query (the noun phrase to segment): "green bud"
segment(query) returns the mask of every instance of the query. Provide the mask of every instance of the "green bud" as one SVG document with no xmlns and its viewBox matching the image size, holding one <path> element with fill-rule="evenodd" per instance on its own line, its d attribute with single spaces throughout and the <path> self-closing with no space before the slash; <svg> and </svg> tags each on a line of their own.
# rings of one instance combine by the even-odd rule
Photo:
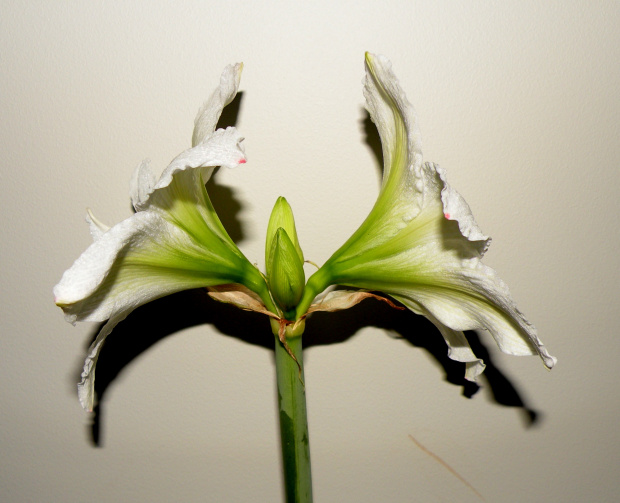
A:
<svg viewBox="0 0 620 503">
<path fill-rule="evenodd" d="M 267 232 L 265 253 L 267 273 L 269 275 L 270 254 L 272 249 L 272 242 L 279 228 L 284 229 L 294 246 L 298 255 L 300 261 L 304 263 L 304 257 L 298 239 L 292 209 L 284 197 L 279 197 L 276 202 L 272 211 L 269 222 Z"/>
<path fill-rule="evenodd" d="M 305 284 L 305 276 L 302 263 L 297 250 L 284 228 L 280 227 L 276 231 L 271 243 L 271 249 L 268 254 L 267 273 L 268 282 L 273 299 L 283 311 L 287 320 L 294 316 L 294 310 L 302 296 Z"/>
</svg>

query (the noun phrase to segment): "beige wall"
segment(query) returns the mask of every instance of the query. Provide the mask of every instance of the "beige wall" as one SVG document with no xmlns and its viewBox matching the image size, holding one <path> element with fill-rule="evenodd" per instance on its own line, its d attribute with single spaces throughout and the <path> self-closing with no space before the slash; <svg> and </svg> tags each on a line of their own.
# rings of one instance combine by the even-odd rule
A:
<svg viewBox="0 0 620 503">
<path fill-rule="evenodd" d="M 294 8 L 290 2 L 87 2 L 2 2 L 0 9 L 1 308 L 0 485 L 3 501 L 97 502 L 138 501 L 279 501 L 281 496 L 271 335 L 263 320 L 243 317 L 207 303 L 204 313 L 192 314 L 201 301 L 162 302 L 117 334 L 116 351 L 101 360 L 101 377 L 120 371 L 105 392 L 101 418 L 101 450 L 91 447 L 88 416 L 79 407 L 74 389 L 84 350 L 97 328 L 86 324 L 72 328 L 52 302 L 51 288 L 91 240 L 82 218 L 88 205 L 109 225 L 130 215 L 127 184 L 134 165 L 147 156 L 158 170 L 189 144 L 194 114 L 229 62 L 245 61 L 237 125 L 246 137 L 247 165 L 215 175 L 223 207 L 242 223 L 241 249 L 261 265 L 264 233 L 271 206 L 283 194 L 293 206 L 305 255 L 320 264 L 348 237 L 373 204 L 378 185 L 377 163 L 364 140 L 361 83 L 365 49 L 388 55 L 420 118 L 426 158 L 445 167 L 454 186 L 467 198 L 483 230 L 495 238 L 486 262 L 496 268 L 560 364 L 549 374 L 537 358 L 502 356 L 487 336 L 480 336 L 497 370 L 470 401 L 446 377 L 446 369 L 424 345 L 443 351 L 439 335 L 412 316 L 404 319 L 370 304 L 353 315 L 317 318 L 307 334 L 306 371 L 316 502 L 480 501 L 469 488 L 411 441 L 410 434 L 454 468 L 490 502 L 555 501 L 611 501 L 620 490 L 617 421 L 619 411 L 618 264 L 620 68 L 620 9 L 617 2 L 352 2 L 318 1 Z M 525 410 L 498 404 L 491 391 L 501 392 L 502 375 L 539 419 L 528 429 Z M 391 338 L 384 329 L 354 325 L 362 314 L 368 322 L 399 331 L 422 346 Z M 133 348 L 136 340 L 157 341 L 149 349 Z M 319 343 L 348 336 L 342 343 Z"/>
</svg>

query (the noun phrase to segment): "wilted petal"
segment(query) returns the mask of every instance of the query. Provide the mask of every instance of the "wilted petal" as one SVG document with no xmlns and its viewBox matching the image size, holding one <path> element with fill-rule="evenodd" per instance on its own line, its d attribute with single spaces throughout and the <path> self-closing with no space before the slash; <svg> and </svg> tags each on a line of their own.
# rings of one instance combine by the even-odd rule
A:
<svg viewBox="0 0 620 503">
<path fill-rule="evenodd" d="M 404 309 L 396 305 L 388 299 L 372 293 L 363 291 L 335 290 L 328 293 L 319 301 L 311 305 L 307 312 L 309 313 L 321 311 L 332 312 L 348 309 L 356 305 L 362 301 L 369 298 L 373 298 L 377 300 L 385 302 L 392 307 L 398 309 Z"/>
<path fill-rule="evenodd" d="M 271 312 L 267 309 L 259 295 L 242 285 L 236 284 L 229 284 L 227 285 L 220 285 L 208 287 L 208 293 L 210 297 L 219 302 L 232 304 L 239 308 L 244 310 L 257 312 L 279 320 L 279 318 L 276 314 Z"/>
</svg>

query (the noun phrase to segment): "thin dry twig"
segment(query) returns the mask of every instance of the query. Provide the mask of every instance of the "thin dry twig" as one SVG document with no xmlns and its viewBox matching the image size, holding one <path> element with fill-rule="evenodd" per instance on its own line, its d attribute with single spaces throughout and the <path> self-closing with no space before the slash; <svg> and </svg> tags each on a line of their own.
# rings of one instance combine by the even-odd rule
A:
<svg viewBox="0 0 620 503">
<path fill-rule="evenodd" d="M 409 438 L 414 442 L 416 446 L 439 463 L 445 468 L 454 476 L 459 480 L 478 496 L 482 501 L 486 501 L 484 497 L 465 479 L 448 464 L 442 459 L 437 455 L 428 449 L 418 441 L 409 433 Z"/>
</svg>

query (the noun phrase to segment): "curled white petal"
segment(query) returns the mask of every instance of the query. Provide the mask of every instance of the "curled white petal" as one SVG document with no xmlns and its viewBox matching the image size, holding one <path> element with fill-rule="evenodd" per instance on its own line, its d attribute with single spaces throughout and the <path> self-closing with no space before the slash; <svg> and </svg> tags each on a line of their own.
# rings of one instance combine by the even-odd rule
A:
<svg viewBox="0 0 620 503">
<path fill-rule="evenodd" d="M 233 126 L 216 131 L 201 143 L 185 151 L 174 159 L 162 174 L 153 191 L 168 185 L 175 173 L 182 170 L 203 167 L 214 167 L 219 166 L 233 168 L 247 161 L 241 143 L 244 139 Z M 207 182 L 212 172 L 211 169 L 203 181 Z"/>
<path fill-rule="evenodd" d="M 81 379 L 77 386 L 78 392 L 78 398 L 82 407 L 88 412 L 92 412 L 95 404 L 95 395 L 94 391 L 95 373 L 97 363 L 99 355 L 107 337 L 112 331 L 118 323 L 122 321 L 130 312 L 120 312 L 108 321 L 102 328 L 88 350 L 81 375 Z"/>
<path fill-rule="evenodd" d="M 137 307 L 160 297 L 182 290 L 234 282 L 244 270 L 255 270 L 227 236 L 209 204 L 199 170 L 179 171 L 168 186 L 157 193 L 156 204 L 152 208 L 139 212 L 99 235 L 94 242 L 63 275 L 59 284 L 54 287 L 55 302 L 64 310 L 67 321 L 107 321 L 89 351 L 78 389 L 80 401 L 86 410 L 92 410 L 94 399 L 93 385 L 97 360 L 105 339 L 116 325 Z"/>
<path fill-rule="evenodd" d="M 90 234 L 94 241 L 98 240 L 104 233 L 108 231 L 110 227 L 104 224 L 96 218 L 90 209 L 88 207 L 87 214 L 85 219 L 89 226 Z"/>
<path fill-rule="evenodd" d="M 435 171 L 442 182 L 441 196 L 444 212 L 444 217 L 449 220 L 453 220 L 457 221 L 462 235 L 471 241 L 484 241 L 483 254 L 490 244 L 490 238 L 484 234 L 476 223 L 470 208 L 468 204 L 460 194 L 448 184 L 445 171 L 437 165 L 429 163 L 426 167 L 429 172 Z"/>
<path fill-rule="evenodd" d="M 372 290 L 378 290 L 393 296 L 415 312 L 414 306 L 421 306 L 424 315 L 455 332 L 480 329 L 489 330 L 502 352 L 515 355 L 538 354 L 549 369 L 557 362 L 541 342 L 534 327 L 529 323 L 518 309 L 506 285 L 491 268 L 483 264 L 480 260 L 488 244 L 488 239 L 471 239 L 477 237 L 486 238 L 480 233 L 467 206 L 460 206 L 464 213 L 455 212 L 454 221 L 446 218 L 440 195 L 444 193 L 445 173 L 440 177 L 431 163 L 424 166 L 429 189 L 425 196 L 426 204 L 415 219 L 397 234 L 382 244 L 368 249 L 349 260 L 333 264 L 337 283 Z M 434 192 L 435 198 L 428 197 Z"/>
<path fill-rule="evenodd" d="M 156 183 L 156 178 L 150 166 L 150 161 L 146 158 L 137 166 L 132 175 L 130 182 L 130 196 L 132 204 L 138 212 L 146 202 Z"/>
<path fill-rule="evenodd" d="M 216 256 L 205 244 L 197 243 L 190 235 L 155 212 L 140 212 L 113 227 L 89 247 L 63 275 L 60 282 L 54 287 L 55 302 L 65 311 L 68 321 L 103 321 L 128 308 L 133 309 L 147 302 L 177 291 L 205 286 L 221 281 L 236 266 L 227 260 L 227 256 Z"/>
<path fill-rule="evenodd" d="M 384 163 L 383 184 L 385 186 L 389 178 L 421 178 L 420 169 L 422 158 L 421 139 L 416 112 L 406 96 L 392 70 L 391 62 L 383 56 L 366 53 L 366 75 L 363 83 L 367 109 L 380 134 L 383 150 Z"/>
<path fill-rule="evenodd" d="M 484 371 L 485 367 L 484 362 L 474 354 L 463 332 L 454 330 L 443 324 L 421 305 L 409 298 L 394 295 L 394 297 L 415 313 L 424 316 L 432 322 L 442 335 L 448 347 L 448 357 L 456 361 L 462 362 L 466 364 L 465 379 L 473 382 Z"/>
<path fill-rule="evenodd" d="M 383 154 L 383 178 L 379 195 L 368 217 L 343 246 L 334 255 L 354 256 L 364 249 L 380 244 L 397 233 L 418 214 L 424 203 L 424 182 L 422 170 L 423 165 L 420 135 L 415 110 L 406 97 L 391 69 L 391 64 L 387 58 L 367 53 L 365 65 L 366 74 L 363 83 L 367 109 L 378 130 L 381 139 Z"/>
<path fill-rule="evenodd" d="M 209 206 L 205 206 L 207 200 L 199 173 L 185 171 L 177 174 L 172 182 L 160 195 L 169 190 L 181 195 L 191 204 L 164 208 L 159 206 L 137 213 L 103 233 L 94 242 L 63 275 L 59 284 L 54 287 L 55 302 L 64 310 L 67 321 L 107 321 L 89 351 L 78 389 L 80 401 L 86 410 L 92 410 L 94 399 L 93 390 L 96 364 L 103 343 L 114 327 L 136 308 L 157 298 L 182 290 L 232 282 L 239 277 L 240 271 L 254 269 L 233 244 L 224 240 L 222 229 L 209 227 L 215 225 Z M 176 225 L 177 220 L 184 220 L 185 226 Z"/>
<path fill-rule="evenodd" d="M 158 189 L 165 187 L 172 181 L 172 176 L 180 170 L 200 168 L 211 168 L 201 173 L 206 184 L 214 168 L 218 166 L 233 168 L 246 162 L 245 154 L 241 144 L 243 138 L 233 126 L 215 131 L 215 127 L 224 107 L 230 103 L 237 94 L 243 65 L 239 63 L 225 67 L 221 76 L 219 85 L 201 108 L 196 116 L 192 140 L 192 147 L 176 157 L 164 171 L 156 183 L 147 161 L 143 161 L 134 172 L 130 185 L 130 193 L 133 205 L 136 211 L 143 211 L 148 207 L 151 194 Z"/>
<path fill-rule="evenodd" d="M 234 127 L 230 128 L 217 130 L 201 143 L 183 152 L 174 159 L 164 171 L 155 185 L 146 193 L 142 192 L 137 204 L 134 199 L 134 206 L 137 211 L 144 211 L 151 203 L 151 196 L 159 190 L 168 186 L 172 181 L 174 175 L 181 171 L 200 168 L 206 168 L 201 171 L 201 175 L 205 184 L 208 180 L 216 166 L 233 168 L 247 161 L 241 143 L 244 139 Z"/>
<path fill-rule="evenodd" d="M 200 143 L 214 131 L 223 109 L 227 105 L 233 100 L 237 93 L 240 81 L 241 74 L 243 67 L 242 63 L 226 66 L 221 76 L 219 87 L 215 89 L 210 97 L 199 110 L 196 117 L 192 140 L 192 146 L 196 146 Z"/>
</svg>

